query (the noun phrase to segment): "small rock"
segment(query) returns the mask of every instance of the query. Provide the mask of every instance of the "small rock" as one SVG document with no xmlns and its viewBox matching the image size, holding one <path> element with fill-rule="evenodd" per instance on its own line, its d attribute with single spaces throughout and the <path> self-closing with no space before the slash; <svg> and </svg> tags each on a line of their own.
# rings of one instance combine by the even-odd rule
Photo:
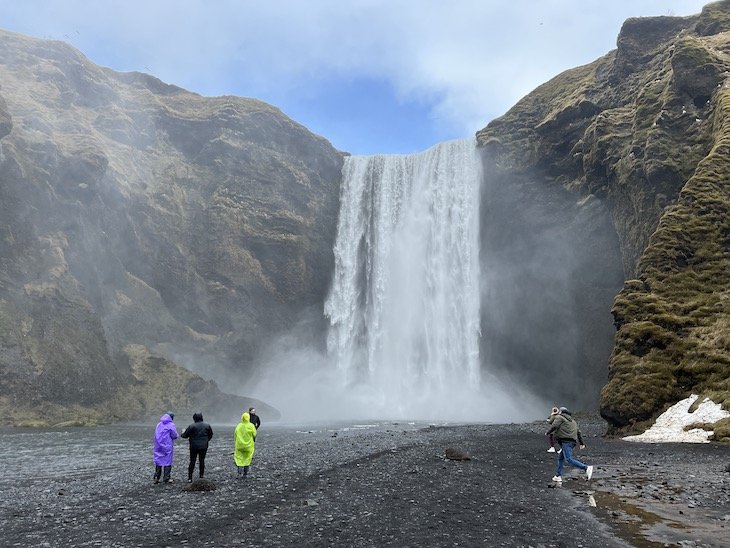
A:
<svg viewBox="0 0 730 548">
<path fill-rule="evenodd" d="M 196 480 L 191 483 L 189 483 L 183 487 L 183 491 L 193 492 L 197 492 L 212 491 L 216 489 L 215 483 L 209 480 L 203 478 Z"/>
<path fill-rule="evenodd" d="M 461 461 L 471 460 L 471 458 L 466 452 L 459 450 L 451 448 L 447 448 L 445 451 L 445 455 L 446 459 L 452 460 Z"/>
</svg>

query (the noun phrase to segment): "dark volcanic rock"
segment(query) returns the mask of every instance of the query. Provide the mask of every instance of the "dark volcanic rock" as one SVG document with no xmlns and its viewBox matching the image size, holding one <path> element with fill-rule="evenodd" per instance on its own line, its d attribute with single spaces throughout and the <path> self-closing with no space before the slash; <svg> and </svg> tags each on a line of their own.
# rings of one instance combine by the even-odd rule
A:
<svg viewBox="0 0 730 548">
<path fill-rule="evenodd" d="M 578 457 L 596 466 L 592 482 L 569 469 L 561 487 L 550 488 L 556 455 L 546 453 L 542 425 L 472 425 L 460 427 L 426 428 L 382 424 L 376 429 L 342 429 L 334 440 L 328 428 L 313 427 L 306 435 L 281 428 L 260 430 L 250 474 L 246 479 L 238 477 L 223 429 L 214 424 L 215 433 L 206 460 L 206 477 L 217 484 L 214 492 L 186 492 L 187 446 L 178 447 L 171 472 L 176 483 L 153 485 L 150 452 L 137 450 L 148 445 L 153 425 L 131 431 L 122 427 L 102 427 L 97 443 L 114 432 L 116 459 L 96 460 L 91 468 L 58 459 L 59 440 L 51 440 L 56 470 L 13 459 L 0 481 L 0 510 L 4 542 L 10 546 L 243 546 L 352 547 L 393 546 L 587 546 L 613 547 L 693 544 L 699 546 L 721 546 L 726 535 L 729 495 L 726 476 L 716 464 L 727 449 L 719 444 L 641 444 L 601 438 L 604 424 L 581 422 L 588 446 Z M 19 432 L 5 431 L 2 437 L 29 456 L 38 444 Z M 439 453 L 449 446 L 462 448 L 475 457 L 468 463 L 444 461 Z M 90 442 L 91 432 L 84 428 L 77 434 L 89 454 L 107 457 L 110 450 Z M 76 473 L 57 474 L 58 465 Z M 509 446 L 509 458 L 496 448 Z"/>
<path fill-rule="evenodd" d="M 445 458 L 449 460 L 464 461 L 471 460 L 471 457 L 465 452 L 461 450 L 452 448 L 447 448 L 445 451 Z"/>
<path fill-rule="evenodd" d="M 183 491 L 196 492 L 204 492 L 213 491 L 217 488 L 213 481 L 206 479 L 202 478 L 193 481 L 189 483 L 183 487 Z"/>
</svg>

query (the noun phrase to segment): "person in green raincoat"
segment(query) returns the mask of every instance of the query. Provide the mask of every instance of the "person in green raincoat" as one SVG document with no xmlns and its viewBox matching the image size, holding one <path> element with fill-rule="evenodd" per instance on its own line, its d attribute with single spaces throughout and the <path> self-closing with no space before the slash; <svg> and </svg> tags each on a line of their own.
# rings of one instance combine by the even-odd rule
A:
<svg viewBox="0 0 730 548">
<path fill-rule="evenodd" d="M 234 460 L 238 470 L 238 474 L 241 475 L 241 469 L 243 469 L 243 476 L 247 475 L 251 463 L 255 448 L 256 428 L 250 421 L 250 416 L 248 412 L 244 412 L 241 418 L 241 422 L 236 426 L 234 435 L 235 437 L 234 456 Z"/>
</svg>

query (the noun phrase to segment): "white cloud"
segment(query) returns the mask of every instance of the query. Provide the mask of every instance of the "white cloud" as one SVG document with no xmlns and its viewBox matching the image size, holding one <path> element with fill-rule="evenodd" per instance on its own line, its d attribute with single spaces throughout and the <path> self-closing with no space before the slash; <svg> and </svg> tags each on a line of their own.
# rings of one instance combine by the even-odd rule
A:
<svg viewBox="0 0 730 548">
<path fill-rule="evenodd" d="M 0 12 L 11 29 L 71 41 L 94 61 L 119 70 L 139 70 L 151 73 L 166 81 L 209 95 L 228 94 L 263 97 L 272 91 L 316 94 L 319 86 L 334 86 L 339 79 L 370 78 L 391 83 L 401 101 L 425 101 L 434 124 L 469 135 L 503 112 L 540 83 L 568 68 L 589 62 L 613 48 L 622 22 L 628 17 L 646 15 L 685 15 L 699 12 L 705 0 L 647 0 L 639 3 L 624 1 L 607 3 L 594 0 L 557 0 L 549 2 L 518 0 L 507 2 L 476 0 L 359 0 L 345 3 L 340 0 L 279 0 L 271 2 L 247 0 L 179 0 L 89 2 L 81 0 L 20 2 L 0 0 Z"/>
</svg>

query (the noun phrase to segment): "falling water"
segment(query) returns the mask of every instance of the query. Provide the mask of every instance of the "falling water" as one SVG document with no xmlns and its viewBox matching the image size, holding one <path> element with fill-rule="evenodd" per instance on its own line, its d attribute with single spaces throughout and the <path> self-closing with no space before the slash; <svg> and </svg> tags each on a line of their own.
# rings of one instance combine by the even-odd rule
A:
<svg viewBox="0 0 730 548">
<path fill-rule="evenodd" d="M 324 310 L 330 321 L 328 352 L 335 358 L 349 388 L 366 389 L 370 403 L 397 416 L 423 417 L 424 412 L 480 391 L 479 338 L 479 282 L 478 225 L 480 166 L 473 140 L 459 140 L 440 144 L 422 153 L 410 155 L 351 156 L 344 161 L 333 283 Z"/>
</svg>

